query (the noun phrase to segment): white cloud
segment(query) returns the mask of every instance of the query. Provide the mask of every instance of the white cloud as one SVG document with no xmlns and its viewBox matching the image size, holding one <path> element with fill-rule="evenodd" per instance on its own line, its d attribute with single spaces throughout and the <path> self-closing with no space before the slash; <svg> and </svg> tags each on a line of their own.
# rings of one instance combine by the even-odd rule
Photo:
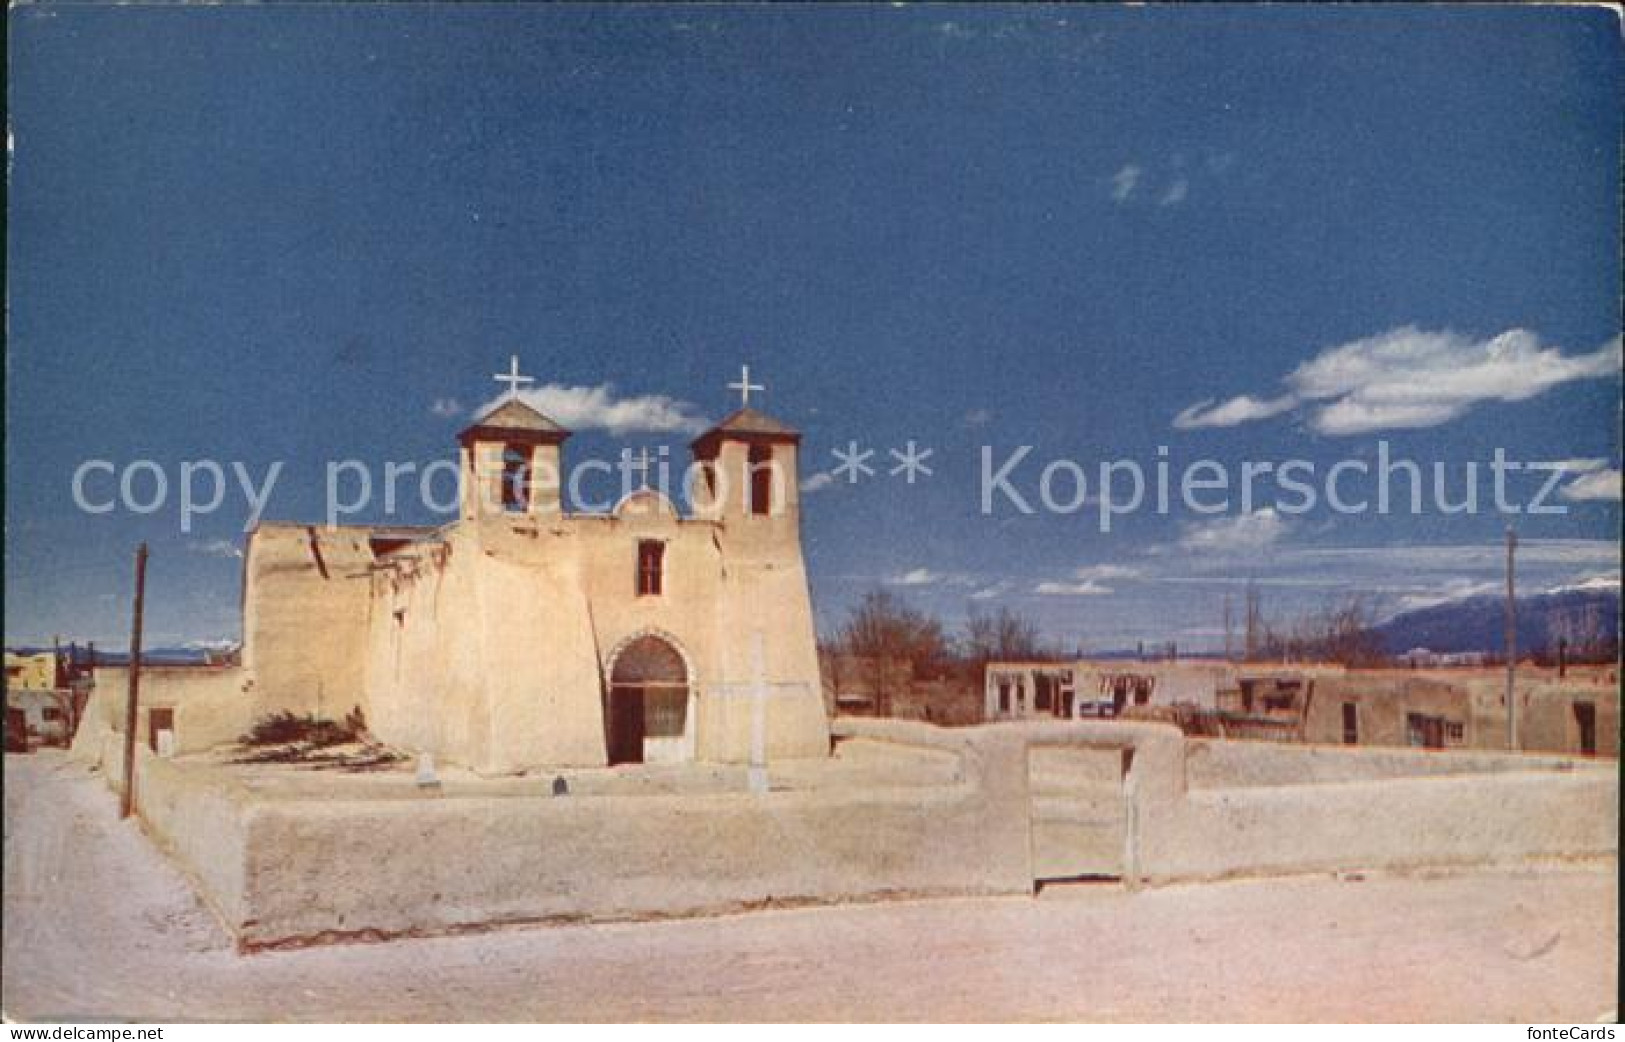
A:
<svg viewBox="0 0 1625 1042">
<path fill-rule="evenodd" d="M 985 408 L 977 408 L 971 410 L 964 415 L 963 422 L 966 427 L 973 428 L 986 427 L 993 419 L 993 413 Z"/>
<path fill-rule="evenodd" d="M 942 579 L 942 575 L 920 566 L 886 581 L 894 585 L 915 586 L 930 585 L 938 582 Z"/>
<path fill-rule="evenodd" d="M 1274 508 L 1264 507 L 1247 514 L 1218 518 L 1210 521 L 1185 523 L 1179 544 L 1185 550 L 1219 554 L 1258 551 L 1273 545 L 1287 533 L 1290 525 Z"/>
<path fill-rule="evenodd" d="M 817 472 L 804 479 L 800 485 L 800 491 L 807 493 L 817 492 L 834 484 L 836 478 L 829 472 Z"/>
<path fill-rule="evenodd" d="M 1035 594 L 1050 596 L 1096 596 L 1113 594 L 1113 589 L 1091 580 L 1086 580 L 1075 583 L 1065 583 L 1048 581 L 1039 583 L 1034 589 Z"/>
<path fill-rule="evenodd" d="M 1621 574 L 1617 570 L 1611 573 L 1588 576 L 1571 583 L 1564 584 L 1553 587 L 1546 592 L 1552 593 L 1577 592 L 1619 592 L 1621 588 Z"/>
<path fill-rule="evenodd" d="M 553 384 L 520 391 L 520 400 L 567 428 L 573 430 L 601 429 L 615 435 L 631 433 L 673 433 L 698 434 L 706 428 L 706 421 L 695 405 L 663 395 L 616 397 L 612 383 L 594 387 L 568 386 Z M 485 403 L 477 412 L 482 416 L 506 400 L 505 395 Z"/>
<path fill-rule="evenodd" d="M 1417 610 L 1455 601 L 1496 593 L 1502 589 L 1501 583 L 1494 581 L 1475 581 L 1458 577 L 1449 581 L 1437 589 L 1406 593 L 1399 597 L 1397 607 L 1400 612 Z"/>
<path fill-rule="evenodd" d="M 1093 581 L 1105 581 L 1137 578 L 1142 574 L 1139 568 L 1110 564 L 1100 564 L 1081 567 L 1075 570 L 1073 574 L 1076 579 L 1086 582 Z"/>
<path fill-rule="evenodd" d="M 242 557 L 242 551 L 235 543 L 226 539 L 217 539 L 201 542 L 192 542 L 187 545 L 192 552 L 208 556 L 228 559 Z"/>
<path fill-rule="evenodd" d="M 1556 461 L 1552 461 L 1549 465 L 1555 468 L 1578 474 L 1588 473 L 1606 467 L 1608 462 L 1605 458 L 1582 458 Z"/>
<path fill-rule="evenodd" d="M 1622 492 L 1622 471 L 1616 468 L 1607 468 L 1586 473 L 1565 485 L 1560 491 L 1561 497 L 1573 501 L 1620 501 Z"/>
<path fill-rule="evenodd" d="M 1126 164 L 1112 178 L 1112 196 L 1113 200 L 1120 203 L 1125 202 L 1132 196 L 1141 177 L 1141 168 L 1134 164 Z"/>
<path fill-rule="evenodd" d="M 1242 395 L 1215 407 L 1214 400 L 1210 398 L 1182 410 L 1173 421 L 1174 428 L 1181 430 L 1216 427 L 1230 427 L 1255 420 L 1267 418 L 1292 409 L 1298 404 L 1296 398 L 1290 395 L 1271 400 L 1261 400 L 1248 395 Z"/>
<path fill-rule="evenodd" d="M 454 398 L 442 397 L 434 400 L 429 410 L 434 416 L 442 418 L 450 418 L 462 415 L 464 408 L 461 403 Z"/>
<path fill-rule="evenodd" d="M 1179 177 L 1172 182 L 1159 200 L 1159 206 L 1167 207 L 1180 204 L 1188 197 L 1189 183 L 1185 177 Z"/>
<path fill-rule="evenodd" d="M 973 600 L 987 600 L 996 598 L 1010 591 L 1010 583 L 1000 581 L 978 589 L 968 596 Z"/>
<path fill-rule="evenodd" d="M 1204 401 L 1181 412 L 1174 421 L 1178 429 L 1229 426 L 1274 415 L 1299 406 L 1313 409 L 1309 425 L 1320 434 L 1343 436 L 1386 430 L 1432 427 L 1454 420 L 1479 403 L 1524 401 L 1568 382 L 1616 375 L 1622 362 L 1619 337 L 1588 354 L 1570 355 L 1541 343 L 1535 334 L 1518 328 L 1481 341 L 1448 331 L 1430 332 L 1408 326 L 1325 350 L 1284 377 L 1285 393 L 1270 400 L 1243 394 L 1216 406 Z"/>
</svg>

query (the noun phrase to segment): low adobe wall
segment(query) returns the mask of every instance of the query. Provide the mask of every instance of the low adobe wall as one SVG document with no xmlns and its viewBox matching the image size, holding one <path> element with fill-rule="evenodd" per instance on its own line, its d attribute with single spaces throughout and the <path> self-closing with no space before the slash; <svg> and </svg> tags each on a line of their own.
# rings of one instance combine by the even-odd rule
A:
<svg viewBox="0 0 1625 1042">
<path fill-rule="evenodd" d="M 1476 750 L 1451 750 L 1442 754 L 1438 750 L 1358 746 L 1285 744 L 1193 738 L 1186 742 L 1187 779 L 1190 789 L 1303 785 L 1380 780 L 1439 775 L 1492 774 L 1513 771 L 1570 771 L 1596 768 L 1571 758 L 1551 755 L 1513 754 Z"/>
<path fill-rule="evenodd" d="M 136 745 L 136 812 L 148 835 L 186 871 L 205 902 L 235 934 L 251 913 L 245 897 L 245 874 L 253 820 L 253 801 L 245 788 L 215 774 L 204 776 L 151 753 L 144 745 Z M 89 736 L 82 730 L 69 755 L 79 762 L 101 771 L 111 790 L 123 793 L 123 735 L 104 728 Z"/>
<path fill-rule="evenodd" d="M 137 741 L 149 745 L 150 709 L 173 709 L 177 754 L 202 751 L 235 741 L 252 723 L 248 676 L 241 667 L 192 665 L 174 666 L 144 664 L 141 669 L 137 722 Z M 95 685 L 81 724 L 81 731 L 89 730 L 97 743 L 105 730 L 123 732 L 130 671 L 127 667 L 97 666 L 95 672 Z"/>
<path fill-rule="evenodd" d="M 1031 893 L 1036 868 L 1083 854 L 1134 884 L 1340 869 L 1471 865 L 1535 858 L 1609 855 L 1616 851 L 1617 782 L 1612 772 L 1589 764 L 1539 757 L 1320 750 L 1252 743 L 1189 743 L 1175 727 L 1127 722 L 1013 723 L 952 730 L 895 720 L 836 720 L 836 735 L 945 751 L 958 758 L 957 781 L 909 785 L 830 786 L 750 793 L 494 795 L 488 790 L 369 799 L 276 795 L 238 783 L 231 768 L 139 754 L 138 807 L 155 839 L 182 862 L 242 947 L 449 931 L 489 924 L 684 916 L 783 904 L 849 901 L 904 895 Z M 1121 821 L 1070 820 L 1062 807 L 1073 784 L 1094 809 L 1120 807 Z M 117 782 L 117 737 L 109 731 L 94 756 Z M 1077 772 L 1064 763 L 1069 751 L 1086 753 Z"/>
<path fill-rule="evenodd" d="M 1607 772 L 1588 771 L 1571 774 L 1525 773 L 1394 778 L 1378 781 L 1195 790 L 1173 805 L 1142 810 L 1140 863 L 1145 881 L 1156 883 L 1344 869 L 1400 869 L 1504 864 L 1532 859 L 1606 856 L 1617 852 L 1617 784 Z"/>
<path fill-rule="evenodd" d="M 271 798 L 232 781 L 230 771 L 206 763 L 165 761 L 140 750 L 137 807 L 155 840 L 185 866 L 242 948 L 451 931 L 478 926 L 555 921 L 641 919 L 720 913 L 774 904 L 828 903 L 885 897 L 1029 893 L 1032 887 L 1025 812 L 1025 775 L 1010 755 L 989 771 L 982 749 L 959 733 L 928 728 L 912 741 L 961 756 L 963 780 L 950 784 L 713 794 L 457 796 L 381 799 Z M 109 734 L 96 759 L 117 786 L 118 736 Z"/>
</svg>

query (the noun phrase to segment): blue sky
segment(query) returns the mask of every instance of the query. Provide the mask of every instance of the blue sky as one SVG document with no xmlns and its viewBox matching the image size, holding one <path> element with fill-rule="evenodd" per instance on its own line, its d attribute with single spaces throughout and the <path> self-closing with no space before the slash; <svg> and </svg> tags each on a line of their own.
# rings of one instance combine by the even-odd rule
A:
<svg viewBox="0 0 1625 1042">
<path fill-rule="evenodd" d="M 1224 596 L 1250 577 L 1282 618 L 1350 588 L 1375 593 L 1393 610 L 1483 588 L 1497 579 L 1503 516 L 1309 514 L 1138 512 L 1102 534 L 1093 514 L 981 512 L 980 452 L 1034 446 L 1018 478 L 1030 496 L 1048 461 L 1189 460 L 1374 460 L 1380 438 L 1398 458 L 1485 466 L 1496 446 L 1519 460 L 1576 460 L 1564 514 L 1517 518 L 1529 588 L 1618 581 L 1619 22 L 1605 9 L 901 7 L 105 7 L 40 4 L 11 9 L 10 325 L 7 364 L 6 639 L 126 639 L 132 546 L 151 542 L 151 640 L 168 643 L 236 635 L 243 496 L 181 533 L 174 484 L 182 460 L 240 462 L 255 476 L 283 462 L 266 517 L 320 520 L 328 460 L 428 462 L 443 458 L 513 352 L 580 433 L 568 446 L 580 458 L 668 444 L 679 459 L 695 423 L 724 415 L 742 362 L 769 387 L 759 404 L 805 432 L 804 536 L 820 622 L 832 624 L 865 589 L 890 587 L 955 623 L 970 605 L 1008 604 L 1036 617 L 1056 640 L 1102 649 L 1150 639 L 1213 646 Z M 157 461 L 173 485 L 163 510 L 90 516 L 74 507 L 71 477 L 85 459 Z M 850 439 L 886 455 L 912 439 L 932 449 L 929 478 L 816 479 Z"/>
</svg>

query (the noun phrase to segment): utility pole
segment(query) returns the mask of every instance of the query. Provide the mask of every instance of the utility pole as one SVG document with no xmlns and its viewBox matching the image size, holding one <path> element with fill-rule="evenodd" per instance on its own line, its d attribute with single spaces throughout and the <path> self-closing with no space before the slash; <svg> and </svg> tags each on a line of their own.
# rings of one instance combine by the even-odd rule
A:
<svg viewBox="0 0 1625 1042">
<path fill-rule="evenodd" d="M 129 674 L 124 734 L 123 787 L 120 814 L 121 818 L 128 818 L 132 812 L 134 802 L 135 756 L 144 600 L 144 585 L 148 552 L 147 543 L 139 544 L 136 555 L 135 588 L 132 629 L 129 658 Z"/>
<path fill-rule="evenodd" d="M 1505 653 L 1506 657 L 1506 695 L 1508 730 L 1507 735 L 1509 751 L 1515 751 L 1519 748 L 1517 710 L 1515 698 L 1516 644 L 1515 574 L 1514 569 L 1516 537 L 1513 527 L 1509 525 L 1506 531 Z"/>
</svg>

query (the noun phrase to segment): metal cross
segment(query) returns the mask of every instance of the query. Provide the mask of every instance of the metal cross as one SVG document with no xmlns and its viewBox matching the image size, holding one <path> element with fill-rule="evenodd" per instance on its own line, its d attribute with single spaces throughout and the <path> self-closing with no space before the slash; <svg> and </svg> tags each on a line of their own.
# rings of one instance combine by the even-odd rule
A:
<svg viewBox="0 0 1625 1042">
<path fill-rule="evenodd" d="M 648 473 L 651 461 L 647 447 L 643 447 L 637 457 L 633 457 L 630 450 L 624 450 L 624 459 L 629 470 L 636 470 L 639 475 L 640 485 L 648 488 Z"/>
<path fill-rule="evenodd" d="M 751 391 L 765 391 L 765 386 L 751 383 L 750 378 L 750 370 L 748 364 L 742 367 L 740 382 L 728 384 L 728 389 L 740 391 L 742 400 L 742 406 L 748 407 Z"/>
<path fill-rule="evenodd" d="M 522 384 L 534 383 L 533 378 L 520 375 L 517 355 L 512 355 L 509 372 L 493 374 L 493 378 L 496 382 L 508 384 L 507 398 L 517 398 Z"/>
</svg>

